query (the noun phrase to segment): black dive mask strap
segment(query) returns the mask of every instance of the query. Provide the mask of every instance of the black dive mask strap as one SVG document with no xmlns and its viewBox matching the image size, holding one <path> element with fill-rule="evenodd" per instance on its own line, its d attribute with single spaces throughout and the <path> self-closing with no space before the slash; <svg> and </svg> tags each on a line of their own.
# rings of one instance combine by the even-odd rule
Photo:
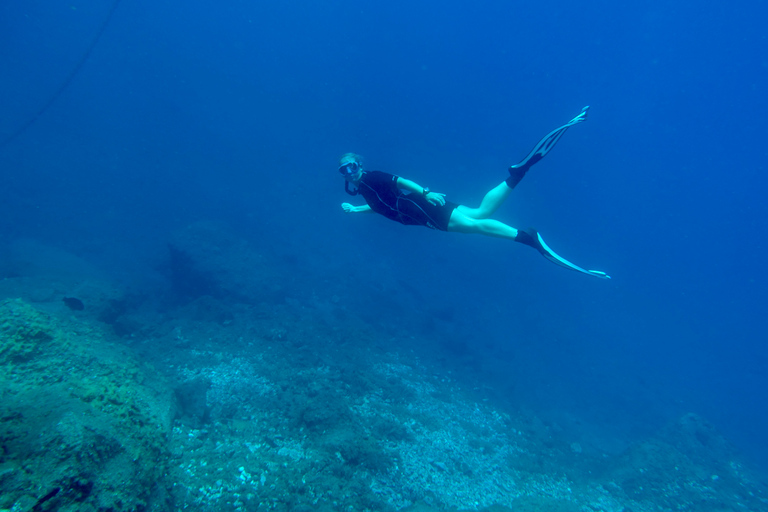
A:
<svg viewBox="0 0 768 512">
<path fill-rule="evenodd" d="M 345 181 L 345 189 L 346 193 L 352 196 L 355 196 L 359 194 L 359 188 L 352 190 L 350 190 L 348 181 Z"/>
</svg>

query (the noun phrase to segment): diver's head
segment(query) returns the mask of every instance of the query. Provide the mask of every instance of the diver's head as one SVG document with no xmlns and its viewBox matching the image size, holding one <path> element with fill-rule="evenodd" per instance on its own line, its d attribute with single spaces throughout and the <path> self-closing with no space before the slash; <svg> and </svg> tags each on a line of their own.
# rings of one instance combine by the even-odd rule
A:
<svg viewBox="0 0 768 512">
<path fill-rule="evenodd" d="M 363 173 L 362 156 L 352 153 L 345 153 L 339 160 L 339 166 L 338 170 L 347 181 L 354 182 L 358 182 Z"/>
</svg>

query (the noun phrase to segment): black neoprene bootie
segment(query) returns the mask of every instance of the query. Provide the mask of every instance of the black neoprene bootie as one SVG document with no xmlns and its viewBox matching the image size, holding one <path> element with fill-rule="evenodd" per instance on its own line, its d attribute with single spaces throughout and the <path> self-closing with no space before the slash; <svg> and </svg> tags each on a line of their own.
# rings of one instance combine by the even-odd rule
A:
<svg viewBox="0 0 768 512">
<path fill-rule="evenodd" d="M 514 166 L 510 166 L 509 170 L 510 176 L 505 181 L 509 188 L 514 189 L 526 174 L 527 168 L 522 168 Z"/>
<path fill-rule="evenodd" d="M 522 230 L 518 230 L 518 233 L 514 241 L 527 245 L 541 251 L 541 246 L 538 241 L 538 235 L 536 229 L 529 228 L 529 231 Z"/>
</svg>

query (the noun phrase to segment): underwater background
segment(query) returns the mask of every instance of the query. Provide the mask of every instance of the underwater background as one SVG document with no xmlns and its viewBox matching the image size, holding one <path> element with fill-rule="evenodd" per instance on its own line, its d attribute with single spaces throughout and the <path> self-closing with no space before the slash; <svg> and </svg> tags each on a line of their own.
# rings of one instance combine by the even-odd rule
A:
<svg viewBox="0 0 768 512">
<path fill-rule="evenodd" d="M 660 2 L 414 2 L 92 1 L 45 2 L 33 0 L 0 5 L 0 265 L 3 298 L 26 300 L 8 310 L 19 312 L 31 304 L 44 314 L 93 326 L 139 359 L 158 365 L 217 338 L 211 352 L 245 359 L 263 357 L 240 336 L 204 334 L 192 321 L 210 314 L 223 327 L 257 316 L 306 326 L 292 334 L 271 326 L 263 338 L 278 346 L 322 327 L 328 336 L 301 343 L 310 356 L 326 358 L 322 366 L 374 347 L 403 364 L 424 364 L 429 375 L 477 392 L 503 415 L 523 410 L 559 431 L 574 450 L 616 455 L 691 412 L 723 436 L 756 472 L 768 469 L 766 305 L 767 188 L 768 41 L 766 1 L 752 0 L 735 5 L 686 1 Z M 543 135 L 575 116 L 590 104 L 589 121 L 569 130 L 548 157 L 534 167 L 494 217 L 519 228 L 536 227 L 554 250 L 577 264 L 612 275 L 606 282 L 556 267 L 522 244 L 398 225 L 378 216 L 345 216 L 339 204 L 362 201 L 346 195 L 336 166 L 341 153 L 363 154 L 367 168 L 402 175 L 461 204 L 475 205 Z M 118 312 L 92 311 L 95 300 L 81 284 L 94 276 L 123 291 L 103 301 Z M 466 508 L 466 502 L 415 496 L 388 501 L 395 509 L 419 503 Z M 203 279 L 188 272 L 184 253 L 202 252 L 209 266 Z M 379 333 L 379 339 L 345 350 L 347 328 Z M 260 296 L 248 264 L 256 253 L 269 262 L 254 270 L 265 290 Z M 234 264 L 245 265 L 222 285 L 214 271 Z M 284 388 L 311 386 L 312 378 L 292 381 L 288 355 Z M 27 506 L 53 506 L 42 486 Z M 69 310 L 60 300 L 67 295 L 83 300 L 85 310 Z M 180 343 L 161 348 L 147 340 L 165 336 Z M 192 409 L 177 386 L 174 394 L 189 417 Z M 198 430 L 214 414 L 207 409 L 196 418 Z M 170 325 L 174 319 L 186 321 L 183 332 Z M 208 240 L 220 240 L 212 257 Z"/>
</svg>

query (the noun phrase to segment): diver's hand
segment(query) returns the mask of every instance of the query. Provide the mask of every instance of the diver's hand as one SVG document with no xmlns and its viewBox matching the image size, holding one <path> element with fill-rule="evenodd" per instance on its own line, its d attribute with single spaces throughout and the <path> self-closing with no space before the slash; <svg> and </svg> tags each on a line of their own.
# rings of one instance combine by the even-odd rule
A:
<svg viewBox="0 0 768 512">
<path fill-rule="evenodd" d="M 445 194 L 433 192 L 429 192 L 426 196 L 427 201 L 436 206 L 441 206 L 445 205 L 446 200 L 445 199 Z"/>
<path fill-rule="evenodd" d="M 345 213 L 351 213 L 355 211 L 355 207 L 352 204 L 348 203 L 344 202 L 346 203 L 342 203 L 341 207 Z"/>
</svg>

